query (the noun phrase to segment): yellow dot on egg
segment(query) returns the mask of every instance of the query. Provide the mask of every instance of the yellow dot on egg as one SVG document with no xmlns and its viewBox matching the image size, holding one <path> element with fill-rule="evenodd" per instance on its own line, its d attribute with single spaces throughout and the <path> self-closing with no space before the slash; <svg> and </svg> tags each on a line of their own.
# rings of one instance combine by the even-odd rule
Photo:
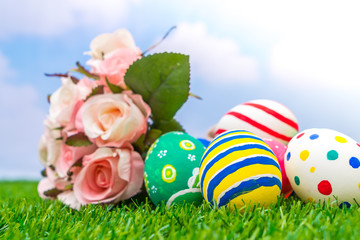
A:
<svg viewBox="0 0 360 240">
<path fill-rule="evenodd" d="M 348 141 L 346 139 L 340 136 L 336 136 L 335 139 L 337 142 L 341 143 L 345 143 Z"/>
<path fill-rule="evenodd" d="M 358 184 L 359 190 L 360 188 L 360 181 Z"/>
<path fill-rule="evenodd" d="M 314 202 L 314 199 L 312 197 L 308 197 L 307 201 L 308 199 L 308 202 Z"/>
<path fill-rule="evenodd" d="M 315 171 L 315 167 L 311 167 L 310 170 L 311 173 L 314 173 Z"/>
<path fill-rule="evenodd" d="M 307 150 L 303 150 L 300 154 L 300 159 L 304 161 L 309 157 L 309 151 Z"/>
</svg>

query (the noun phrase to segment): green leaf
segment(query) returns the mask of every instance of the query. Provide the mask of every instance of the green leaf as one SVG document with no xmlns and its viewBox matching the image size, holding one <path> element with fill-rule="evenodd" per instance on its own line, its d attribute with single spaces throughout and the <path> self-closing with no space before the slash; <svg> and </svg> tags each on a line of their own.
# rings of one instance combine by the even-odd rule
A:
<svg viewBox="0 0 360 240">
<path fill-rule="evenodd" d="M 86 133 L 81 132 L 76 134 L 75 134 L 67 138 L 66 142 L 64 143 L 70 146 L 78 147 L 81 146 L 88 146 L 92 144 L 92 143 L 85 134 Z"/>
<path fill-rule="evenodd" d="M 56 130 L 60 131 L 64 129 L 66 127 L 61 126 L 60 127 L 56 127 L 51 129 L 52 130 Z"/>
<path fill-rule="evenodd" d="M 110 89 L 112 93 L 116 94 L 117 93 L 121 93 L 123 90 L 120 86 L 110 83 L 107 77 L 105 77 L 106 83 L 109 88 Z"/>
<path fill-rule="evenodd" d="M 84 101 L 86 101 L 91 97 L 96 95 L 103 94 L 104 92 L 104 86 L 102 85 L 100 85 L 92 89 L 92 92 L 88 95 Z"/>
<path fill-rule="evenodd" d="M 125 83 L 136 93 L 140 94 L 146 102 L 150 105 L 152 112 L 152 118 L 155 123 L 161 120 L 170 121 L 183 104 L 185 103 L 189 95 L 189 87 L 190 73 L 189 56 L 175 53 L 162 53 L 146 56 L 136 61 L 130 66 L 125 75 Z"/>
<path fill-rule="evenodd" d="M 67 190 L 72 190 L 73 188 L 73 184 L 69 184 L 68 186 L 67 184 L 64 188 L 65 192 Z"/>
<path fill-rule="evenodd" d="M 62 191 L 57 189 L 58 188 L 54 188 L 49 190 L 48 190 L 44 192 L 44 195 L 50 197 L 55 197 L 59 194 L 63 192 Z"/>
<path fill-rule="evenodd" d="M 47 166 L 52 170 L 55 171 L 55 166 L 51 164 Z"/>
<path fill-rule="evenodd" d="M 149 146 L 151 145 L 161 136 L 163 132 L 161 130 L 152 128 L 153 129 L 149 130 L 146 136 L 145 144 Z"/>
<path fill-rule="evenodd" d="M 140 154 L 146 151 L 146 148 L 144 143 L 145 137 L 144 133 L 143 135 L 141 135 L 139 139 L 134 143 L 133 144 L 134 147 L 136 151 L 138 151 Z"/>
<path fill-rule="evenodd" d="M 173 119 L 172 119 L 169 121 L 160 120 L 156 125 L 153 126 L 157 129 L 161 130 L 163 134 L 168 133 L 166 132 L 176 131 L 180 131 L 185 132 L 185 131 L 181 125 L 177 120 Z"/>
</svg>

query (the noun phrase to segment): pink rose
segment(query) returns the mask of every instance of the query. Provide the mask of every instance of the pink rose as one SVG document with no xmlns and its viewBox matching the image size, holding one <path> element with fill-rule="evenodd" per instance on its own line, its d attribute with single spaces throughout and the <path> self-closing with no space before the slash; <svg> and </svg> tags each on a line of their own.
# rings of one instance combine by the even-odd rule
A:
<svg viewBox="0 0 360 240">
<path fill-rule="evenodd" d="M 90 45 L 91 51 L 86 53 L 91 55 L 93 59 L 98 59 L 102 60 L 105 55 L 112 52 L 117 49 L 128 49 L 134 52 L 138 54 L 136 55 L 141 55 L 141 51 L 136 45 L 134 40 L 130 32 L 126 29 L 120 29 L 112 33 L 108 33 L 102 34 L 93 39 Z"/>
<path fill-rule="evenodd" d="M 93 154 L 85 156 L 83 160 L 83 168 L 76 177 L 74 185 L 74 194 L 81 204 L 98 203 L 113 203 L 130 198 L 140 191 L 143 181 L 144 162 L 138 153 L 127 148 L 118 149 L 110 148 L 98 148 Z"/>
<path fill-rule="evenodd" d="M 77 120 L 77 129 L 84 129 L 85 134 L 91 139 L 100 147 L 120 147 L 126 143 L 133 143 L 143 134 L 147 132 L 147 121 L 151 111 L 149 106 L 143 101 L 141 96 L 136 94 L 132 94 L 129 92 L 125 92 L 121 94 L 104 94 L 94 96 L 87 100 L 79 111 L 77 118 L 81 118 L 81 121 Z"/>
<path fill-rule="evenodd" d="M 106 86 L 106 82 L 105 77 L 107 77 L 109 82 L 116 85 L 120 86 L 124 89 L 127 89 L 124 81 L 124 77 L 127 70 L 132 63 L 137 60 L 141 58 L 139 52 L 129 48 L 119 48 L 105 55 L 103 60 L 97 59 L 91 59 L 86 63 L 92 67 L 92 72 L 100 76 L 100 84 Z"/>
<path fill-rule="evenodd" d="M 69 170 L 73 164 L 84 156 L 93 153 L 97 148 L 95 144 L 93 144 L 89 146 L 81 146 L 77 147 L 69 146 L 65 144 L 65 141 L 63 141 L 61 146 L 61 150 L 60 155 L 56 163 L 55 167 L 56 171 L 60 178 L 61 177 L 66 177 Z"/>
</svg>

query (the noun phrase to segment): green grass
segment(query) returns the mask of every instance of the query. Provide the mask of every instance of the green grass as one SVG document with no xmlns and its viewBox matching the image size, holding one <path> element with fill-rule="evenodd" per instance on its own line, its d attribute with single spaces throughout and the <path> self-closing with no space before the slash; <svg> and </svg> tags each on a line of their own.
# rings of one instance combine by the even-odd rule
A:
<svg viewBox="0 0 360 240">
<path fill-rule="evenodd" d="M 342 210 L 338 208 L 319 204 L 305 204 L 296 198 L 288 199 L 281 199 L 278 204 L 268 209 L 247 207 L 239 211 L 230 212 L 225 209 L 211 209 L 207 204 L 197 207 L 190 205 L 175 206 L 168 209 L 163 206 L 156 207 L 151 204 L 144 202 L 140 204 L 129 203 L 118 207 L 112 208 L 104 206 L 89 206 L 78 211 L 73 210 L 57 201 L 43 201 L 37 195 L 36 187 L 37 183 L 20 181 L 12 182 L 1 181 L 0 186 L 0 239 L 112 239 L 161 239 L 165 238 L 176 239 L 289 239 L 360 239 L 360 209 L 356 206 Z"/>
</svg>

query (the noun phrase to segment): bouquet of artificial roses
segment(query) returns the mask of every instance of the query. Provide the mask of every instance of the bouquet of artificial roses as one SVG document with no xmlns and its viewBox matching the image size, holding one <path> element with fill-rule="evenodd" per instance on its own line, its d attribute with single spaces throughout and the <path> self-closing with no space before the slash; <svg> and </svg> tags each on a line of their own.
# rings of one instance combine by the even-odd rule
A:
<svg viewBox="0 0 360 240">
<path fill-rule="evenodd" d="M 92 58 L 86 63 L 91 67 L 90 71 L 77 62 L 77 67 L 64 74 L 46 74 L 50 76 L 61 77 L 62 86 L 48 97 L 50 105 L 49 113 L 44 123 L 46 127 L 39 144 L 40 160 L 46 166 L 42 173 L 44 177 L 38 185 L 38 191 L 41 198 L 58 199 L 73 208 L 79 209 L 81 205 L 104 203 L 109 203 L 113 204 L 131 197 L 138 193 L 143 185 L 144 165 L 143 159 L 150 145 L 161 135 L 170 131 L 183 131 L 181 125 L 174 119 L 174 115 L 187 99 L 189 95 L 189 87 L 190 69 L 188 56 L 174 53 L 164 53 L 145 56 L 136 45 L 130 33 L 125 28 L 110 34 L 103 34 L 97 37 L 91 42 L 89 54 Z M 82 78 L 76 78 L 72 72 L 81 73 Z"/>
</svg>

